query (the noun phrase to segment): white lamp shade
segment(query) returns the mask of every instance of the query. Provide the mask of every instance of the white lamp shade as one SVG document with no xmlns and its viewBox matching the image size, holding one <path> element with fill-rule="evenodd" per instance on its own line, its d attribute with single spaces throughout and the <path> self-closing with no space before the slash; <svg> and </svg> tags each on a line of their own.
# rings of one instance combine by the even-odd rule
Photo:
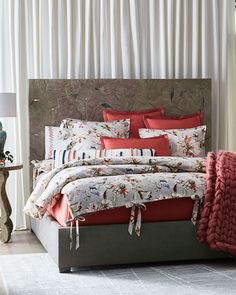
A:
<svg viewBox="0 0 236 295">
<path fill-rule="evenodd" d="M 16 94 L 14 93 L 0 93 L 0 117 L 16 117 Z"/>
</svg>

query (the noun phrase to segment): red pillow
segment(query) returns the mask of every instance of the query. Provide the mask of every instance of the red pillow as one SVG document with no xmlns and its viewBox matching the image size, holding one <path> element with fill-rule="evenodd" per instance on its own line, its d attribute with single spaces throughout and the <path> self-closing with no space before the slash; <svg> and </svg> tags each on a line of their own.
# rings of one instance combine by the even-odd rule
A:
<svg viewBox="0 0 236 295">
<path fill-rule="evenodd" d="M 123 139 L 119 138 L 101 137 L 101 141 L 102 149 L 124 149 L 128 148 L 147 149 L 155 149 L 155 155 L 158 156 L 168 156 L 170 155 L 169 142 L 168 135 L 165 134 L 157 137 L 147 138 L 144 139 L 136 138 Z"/>
<path fill-rule="evenodd" d="M 145 128 L 145 125 L 143 121 L 143 115 L 153 114 L 151 115 L 161 116 L 165 114 L 165 109 L 163 108 L 159 108 L 157 109 L 145 110 L 137 112 L 116 111 L 112 110 L 103 110 L 103 115 L 104 121 L 110 121 L 126 119 L 130 119 L 130 137 L 135 138 L 140 138 L 139 135 L 139 129 L 141 128 Z"/>
<path fill-rule="evenodd" d="M 193 114 L 176 117 L 156 116 L 148 115 L 144 115 L 144 121 L 146 128 L 153 129 L 179 129 L 192 128 L 197 127 L 203 125 L 204 117 L 203 113 L 202 112 L 198 112 Z"/>
</svg>

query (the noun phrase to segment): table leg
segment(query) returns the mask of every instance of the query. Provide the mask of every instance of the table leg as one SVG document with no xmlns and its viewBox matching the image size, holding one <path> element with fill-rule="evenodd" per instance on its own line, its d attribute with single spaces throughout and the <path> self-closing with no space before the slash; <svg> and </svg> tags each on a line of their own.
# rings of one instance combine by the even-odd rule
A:
<svg viewBox="0 0 236 295">
<path fill-rule="evenodd" d="M 13 226 L 12 222 L 10 218 L 12 211 L 6 192 L 5 185 L 6 187 L 6 182 L 9 175 L 9 172 L 4 170 L 5 171 L 0 171 L 0 207 L 1 211 L 0 228 L 0 241 L 7 243 L 10 239 L 12 230 L 13 230 Z"/>
</svg>

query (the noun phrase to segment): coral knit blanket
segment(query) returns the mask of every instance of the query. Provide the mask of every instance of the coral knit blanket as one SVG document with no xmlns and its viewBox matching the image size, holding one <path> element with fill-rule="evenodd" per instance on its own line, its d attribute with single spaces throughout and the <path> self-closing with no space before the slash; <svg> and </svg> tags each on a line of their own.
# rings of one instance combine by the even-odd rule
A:
<svg viewBox="0 0 236 295">
<path fill-rule="evenodd" d="M 217 155 L 212 152 L 208 153 L 207 160 L 207 187 L 206 189 L 204 207 L 201 216 L 200 223 L 197 234 L 197 239 L 201 242 L 205 242 L 213 249 L 225 251 L 234 256 L 236 256 L 236 154 L 225 151 L 220 151 Z"/>
</svg>

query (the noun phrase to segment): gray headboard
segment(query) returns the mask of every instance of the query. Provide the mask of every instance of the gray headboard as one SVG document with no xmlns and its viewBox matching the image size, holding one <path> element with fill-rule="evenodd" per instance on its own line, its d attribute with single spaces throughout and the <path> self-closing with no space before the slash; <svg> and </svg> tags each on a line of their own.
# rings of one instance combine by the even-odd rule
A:
<svg viewBox="0 0 236 295">
<path fill-rule="evenodd" d="M 207 151 L 211 148 L 211 79 L 108 79 L 74 80 L 50 79 L 29 80 L 29 108 L 30 130 L 30 159 L 36 159 L 40 160 L 44 158 L 44 126 L 59 126 L 61 120 L 67 117 L 98 121 L 102 121 L 102 110 L 105 108 L 112 108 L 118 110 L 138 110 L 163 106 L 169 115 L 180 115 L 192 113 L 198 111 L 203 111 L 205 115 L 205 123 L 207 126 Z"/>
</svg>

